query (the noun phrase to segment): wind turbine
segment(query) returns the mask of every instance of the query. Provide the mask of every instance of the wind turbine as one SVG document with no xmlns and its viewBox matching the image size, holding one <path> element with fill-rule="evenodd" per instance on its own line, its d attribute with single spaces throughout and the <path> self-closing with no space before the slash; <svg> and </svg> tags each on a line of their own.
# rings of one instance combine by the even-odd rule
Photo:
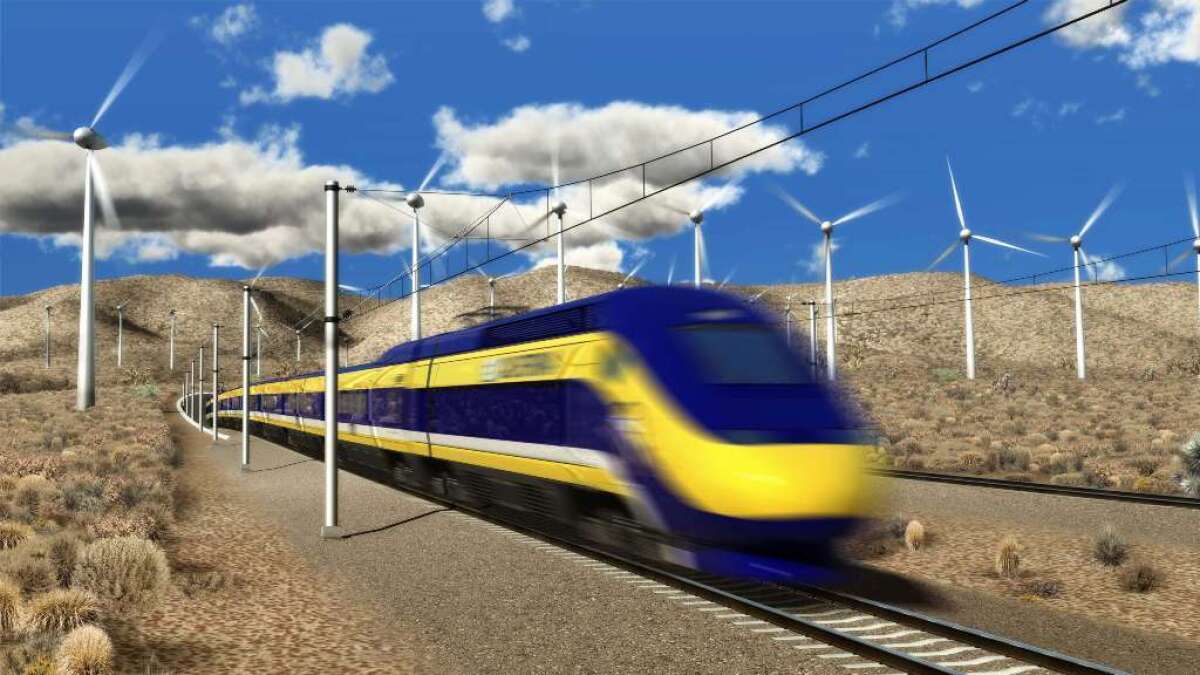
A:
<svg viewBox="0 0 1200 675">
<path fill-rule="evenodd" d="M 1200 211 L 1197 206 L 1197 198 L 1194 178 L 1189 176 L 1185 181 L 1185 188 L 1191 225 L 1195 239 L 1191 245 L 1197 260 L 1196 269 L 1198 293 L 1198 303 L 1200 303 Z M 1173 268 L 1182 263 L 1193 252 L 1185 250 L 1170 263 L 1169 268 Z"/>
<path fill-rule="evenodd" d="M 706 212 L 732 188 L 736 187 L 740 179 L 734 178 L 711 193 L 708 199 L 697 208 L 686 210 L 670 206 L 667 207 L 682 215 L 686 216 L 693 226 L 693 280 L 695 288 L 700 288 L 703 282 L 703 268 L 708 266 L 707 252 L 702 227 Z"/>
<path fill-rule="evenodd" d="M 498 280 L 512 276 L 515 272 L 511 272 L 497 277 L 490 276 L 479 267 L 472 268 L 485 279 L 488 285 L 488 297 L 489 319 L 495 319 L 495 285 Z"/>
<path fill-rule="evenodd" d="M 1083 237 L 1113 202 L 1120 191 L 1120 186 L 1114 186 L 1108 193 L 1086 221 L 1080 231 L 1069 238 L 1042 234 L 1032 234 L 1031 237 L 1041 241 L 1055 243 L 1069 243 L 1073 250 L 1074 276 L 1074 300 L 1077 373 L 1078 379 L 1085 379 L 1086 371 L 1084 333 L 1080 266 L 1085 266 L 1092 281 L 1096 281 L 1096 270 L 1082 246 Z"/>
<path fill-rule="evenodd" d="M 961 229 L 957 240 L 949 245 L 930 265 L 927 269 L 932 269 L 950 255 L 961 239 L 964 264 L 964 326 L 966 349 L 966 366 L 968 379 L 975 380 L 975 364 L 973 322 L 971 297 L 969 245 L 972 238 L 997 246 L 1044 257 L 1043 254 L 992 238 L 974 233 L 966 225 L 964 213 L 953 172 L 947 157 L 947 164 L 957 216 Z"/>
<path fill-rule="evenodd" d="M 429 170 L 416 191 L 408 194 L 405 199 L 405 203 L 413 210 L 413 220 L 411 250 L 411 286 L 412 290 L 411 313 L 412 339 L 417 340 L 421 338 L 420 279 L 419 259 L 420 255 L 420 224 L 419 211 L 425 204 L 425 200 L 421 194 L 448 158 L 446 154 L 442 152 Z"/>
<path fill-rule="evenodd" d="M 116 351 L 117 355 L 117 365 L 120 369 L 123 363 L 123 309 L 128 303 L 128 299 L 114 307 L 118 313 L 118 332 L 117 347 Z"/>
<path fill-rule="evenodd" d="M 646 255 L 637 263 L 618 285 L 617 288 L 619 290 L 624 288 L 633 276 L 635 276 L 649 259 L 652 256 Z"/>
<path fill-rule="evenodd" d="M 835 228 L 872 213 L 893 204 L 899 198 L 894 195 L 886 197 L 849 212 L 834 220 L 823 220 L 808 208 L 782 189 L 776 188 L 777 195 L 796 212 L 819 226 L 823 236 L 823 251 L 825 278 L 826 331 L 827 345 L 827 376 L 830 381 L 836 379 L 836 332 L 832 278 L 832 236 Z"/>
<path fill-rule="evenodd" d="M 47 131 L 37 132 L 35 137 L 73 142 L 86 152 L 85 163 L 83 220 L 81 239 L 81 280 L 78 345 L 76 409 L 84 410 L 95 405 L 94 270 L 93 188 L 99 201 L 105 222 L 111 227 L 120 227 L 108 186 L 95 155 L 96 151 L 109 147 L 107 141 L 96 129 L 101 119 L 146 60 L 156 43 L 153 33 L 135 52 L 102 102 L 90 124 L 76 129 L 72 133 Z"/>
</svg>

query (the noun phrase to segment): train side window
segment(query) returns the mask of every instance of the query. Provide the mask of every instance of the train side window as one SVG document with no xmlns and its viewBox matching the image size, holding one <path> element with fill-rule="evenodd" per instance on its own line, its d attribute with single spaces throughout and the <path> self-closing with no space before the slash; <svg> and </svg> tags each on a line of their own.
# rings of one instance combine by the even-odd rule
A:
<svg viewBox="0 0 1200 675">
<path fill-rule="evenodd" d="M 409 395 L 408 390 L 401 388 L 370 389 L 369 398 L 370 418 L 372 424 L 391 427 L 406 427 L 406 407 L 405 402 Z"/>
<path fill-rule="evenodd" d="M 368 421 L 368 394 L 366 390 L 338 391 L 338 421 L 345 422 L 364 423 Z"/>
<path fill-rule="evenodd" d="M 431 416 L 429 422 L 430 432 L 524 442 L 560 445 L 563 441 L 563 384 L 559 382 L 540 382 L 437 388 L 428 391 Z"/>
<path fill-rule="evenodd" d="M 295 402 L 296 394 L 289 394 L 281 394 L 283 413 L 286 415 L 295 415 L 296 412 L 295 407 Z"/>
</svg>

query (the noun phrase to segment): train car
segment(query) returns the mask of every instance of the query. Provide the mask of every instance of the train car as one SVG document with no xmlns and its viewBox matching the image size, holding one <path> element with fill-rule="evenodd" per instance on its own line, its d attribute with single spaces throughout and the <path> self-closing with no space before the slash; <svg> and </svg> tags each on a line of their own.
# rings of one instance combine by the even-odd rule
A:
<svg viewBox="0 0 1200 675">
<path fill-rule="evenodd" d="M 864 446 L 856 433 L 857 420 L 788 344 L 766 314 L 740 299 L 708 289 L 648 287 L 618 291 L 396 346 L 375 362 L 339 370 L 338 453 L 348 462 L 391 479 L 401 486 L 472 506 L 514 510 L 566 528 L 597 544 L 714 573 L 781 582 L 816 582 L 837 576 L 831 544 L 853 527 L 868 506 Z M 315 453 L 323 442 L 323 376 L 315 373 L 257 383 L 249 389 L 252 432 Z M 240 425 L 241 389 L 221 393 L 217 410 L 224 426 Z"/>
</svg>

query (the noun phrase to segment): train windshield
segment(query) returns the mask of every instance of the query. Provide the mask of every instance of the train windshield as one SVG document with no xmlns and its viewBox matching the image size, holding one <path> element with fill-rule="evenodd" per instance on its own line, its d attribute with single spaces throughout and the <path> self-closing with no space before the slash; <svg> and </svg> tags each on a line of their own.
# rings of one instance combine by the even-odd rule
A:
<svg viewBox="0 0 1200 675">
<path fill-rule="evenodd" d="M 811 382 L 808 370 L 773 331 L 763 325 L 710 323 L 686 326 L 676 329 L 700 375 L 701 379 L 711 384 L 750 385 L 791 385 Z"/>
</svg>

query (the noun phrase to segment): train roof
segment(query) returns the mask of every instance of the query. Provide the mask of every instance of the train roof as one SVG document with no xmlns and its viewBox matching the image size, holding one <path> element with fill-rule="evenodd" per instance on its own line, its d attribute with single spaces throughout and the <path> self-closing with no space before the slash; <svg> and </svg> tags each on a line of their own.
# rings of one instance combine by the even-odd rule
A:
<svg viewBox="0 0 1200 675">
<path fill-rule="evenodd" d="M 338 369 L 343 373 L 496 347 L 613 328 L 615 323 L 625 323 L 619 319 L 637 315 L 641 321 L 653 320 L 656 312 L 648 310 L 688 298 L 701 301 L 709 307 L 716 297 L 731 303 L 738 302 L 712 290 L 678 287 L 646 286 L 613 291 L 562 304 L 530 311 L 474 326 L 399 344 L 389 349 L 377 361 Z M 318 376 L 325 371 L 314 371 L 308 373 L 262 380 L 258 384 Z"/>
</svg>

